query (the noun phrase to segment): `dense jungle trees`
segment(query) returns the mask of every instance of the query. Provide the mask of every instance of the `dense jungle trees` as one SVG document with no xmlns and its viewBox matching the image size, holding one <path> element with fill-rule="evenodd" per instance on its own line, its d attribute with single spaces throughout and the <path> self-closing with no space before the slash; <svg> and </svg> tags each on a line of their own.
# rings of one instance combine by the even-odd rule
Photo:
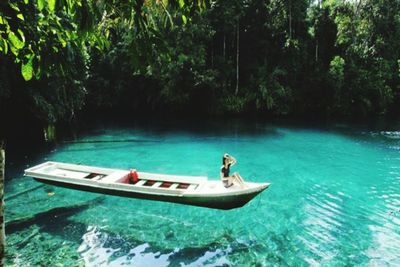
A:
<svg viewBox="0 0 400 267">
<path fill-rule="evenodd" d="M 81 113 L 104 111 L 167 112 L 195 112 L 208 114 L 243 113 L 269 114 L 273 116 L 286 115 L 317 115 L 325 117 L 398 114 L 400 80 L 400 1 L 344 0 L 258 0 L 190 1 L 146 0 L 114 1 L 54 0 L 12 0 L 0 3 L 0 109 L 2 114 L 19 114 L 20 118 L 36 118 L 44 125 L 71 120 Z"/>
</svg>

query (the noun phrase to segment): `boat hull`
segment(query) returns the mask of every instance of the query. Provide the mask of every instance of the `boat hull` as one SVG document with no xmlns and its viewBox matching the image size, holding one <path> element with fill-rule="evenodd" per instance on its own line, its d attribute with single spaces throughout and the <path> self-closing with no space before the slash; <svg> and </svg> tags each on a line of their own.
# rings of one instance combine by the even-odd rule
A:
<svg viewBox="0 0 400 267">
<path fill-rule="evenodd" d="M 83 184 L 79 184 L 39 178 L 35 177 L 34 179 L 40 182 L 56 186 L 72 189 L 96 193 L 125 197 L 159 201 L 190 205 L 210 208 L 226 210 L 242 207 L 266 188 L 266 187 L 260 189 L 260 190 L 247 193 L 243 193 L 239 195 L 211 196 L 181 195 L 165 195 L 153 194 L 131 191 L 118 190 L 111 188 L 94 186 Z"/>
</svg>

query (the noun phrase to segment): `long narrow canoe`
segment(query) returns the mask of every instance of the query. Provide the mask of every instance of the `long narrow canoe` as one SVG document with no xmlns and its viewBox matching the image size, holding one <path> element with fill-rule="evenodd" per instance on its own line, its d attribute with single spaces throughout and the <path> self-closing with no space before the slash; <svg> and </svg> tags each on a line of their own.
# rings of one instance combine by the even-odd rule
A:
<svg viewBox="0 0 400 267">
<path fill-rule="evenodd" d="M 72 164 L 53 162 L 49 161 L 25 170 L 25 175 L 30 176 L 39 181 L 45 183 L 68 188 L 86 191 L 132 198 L 137 198 L 177 203 L 226 210 L 241 207 L 247 203 L 264 190 L 269 187 L 270 183 L 258 183 L 246 182 L 246 188 L 242 188 L 235 184 L 229 188 L 225 188 L 220 180 L 210 180 L 206 177 L 196 176 L 183 176 L 158 174 L 143 172 L 134 172 L 135 179 L 132 182 L 132 171 L 126 170 L 103 168 Z"/>
</svg>

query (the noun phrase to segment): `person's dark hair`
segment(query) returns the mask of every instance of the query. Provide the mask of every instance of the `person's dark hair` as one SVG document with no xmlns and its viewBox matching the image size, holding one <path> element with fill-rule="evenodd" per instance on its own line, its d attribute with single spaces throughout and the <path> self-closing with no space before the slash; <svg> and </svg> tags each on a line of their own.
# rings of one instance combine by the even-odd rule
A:
<svg viewBox="0 0 400 267">
<path fill-rule="evenodd" d="M 225 165 L 225 159 L 227 158 L 225 153 L 222 158 L 222 165 Z"/>
</svg>

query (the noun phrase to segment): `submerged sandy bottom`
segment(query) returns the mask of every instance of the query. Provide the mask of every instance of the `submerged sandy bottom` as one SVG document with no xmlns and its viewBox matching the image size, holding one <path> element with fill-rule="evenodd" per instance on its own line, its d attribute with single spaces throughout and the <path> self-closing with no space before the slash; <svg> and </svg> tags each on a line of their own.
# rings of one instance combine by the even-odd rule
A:
<svg viewBox="0 0 400 267">
<path fill-rule="evenodd" d="M 239 124 L 221 132 L 220 125 L 209 125 L 208 130 L 162 129 L 155 127 L 128 127 L 97 131 L 81 137 L 80 141 L 100 140 L 107 141 L 126 139 L 130 142 L 71 143 L 58 146 L 55 150 L 35 155 L 34 159 L 28 157 L 24 162 L 10 165 L 12 177 L 7 178 L 6 197 L 31 188 L 33 190 L 6 200 L 7 240 L 6 265 L 25 266 L 200 266 L 340 265 L 400 265 L 400 160 L 399 156 L 400 141 L 387 132 L 358 130 L 347 127 L 328 130 L 271 126 L 262 124 Z M 42 185 L 22 175 L 24 169 L 46 160 L 51 160 L 105 167 L 129 169 L 133 167 L 143 171 L 218 177 L 221 157 L 224 152 L 232 153 L 239 161 L 232 171 L 239 171 L 246 180 L 257 182 L 272 182 L 271 187 L 243 208 L 224 211 L 166 203 L 106 196 Z"/>
</svg>

